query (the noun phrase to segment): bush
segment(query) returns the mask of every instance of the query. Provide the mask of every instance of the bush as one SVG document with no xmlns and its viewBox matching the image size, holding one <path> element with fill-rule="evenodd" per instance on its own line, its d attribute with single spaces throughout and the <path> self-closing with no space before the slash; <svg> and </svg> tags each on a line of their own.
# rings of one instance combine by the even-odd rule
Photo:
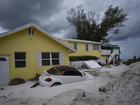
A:
<svg viewBox="0 0 140 105">
<path fill-rule="evenodd" d="M 139 62 L 140 61 L 140 57 L 137 58 L 135 55 L 132 59 L 129 59 L 125 61 L 123 61 L 124 64 L 129 65 L 133 63 Z"/>
<path fill-rule="evenodd" d="M 17 85 L 22 84 L 26 82 L 24 79 L 20 78 L 14 78 L 16 79 L 12 79 L 9 84 L 10 85 Z"/>
<path fill-rule="evenodd" d="M 71 61 L 79 61 L 92 60 L 97 60 L 99 58 L 95 56 L 70 56 L 69 59 Z"/>
</svg>

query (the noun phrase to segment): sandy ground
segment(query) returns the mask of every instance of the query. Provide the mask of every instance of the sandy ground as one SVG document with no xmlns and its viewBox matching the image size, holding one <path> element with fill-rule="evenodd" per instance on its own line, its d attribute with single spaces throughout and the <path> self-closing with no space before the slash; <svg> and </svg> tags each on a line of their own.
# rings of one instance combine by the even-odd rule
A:
<svg viewBox="0 0 140 105">
<path fill-rule="evenodd" d="M 103 67 L 100 71 L 97 71 L 95 76 L 95 70 L 84 70 L 87 71 L 94 76 L 92 78 L 91 76 L 88 80 L 75 83 L 67 84 L 55 87 L 50 87 L 52 88 L 38 86 L 34 88 L 29 88 L 35 83 L 33 82 L 26 82 L 25 84 L 14 86 L 0 86 L 0 88 L 4 88 L 4 90 L 0 90 L 0 105 L 117 105 L 122 101 L 118 102 L 114 101 L 115 100 L 119 100 L 117 99 L 122 98 L 122 95 L 117 95 L 121 93 L 120 92 L 125 90 L 124 86 L 122 85 L 129 83 L 129 81 L 124 81 L 126 82 L 122 81 L 129 78 L 133 78 L 129 75 L 128 77 L 118 80 L 118 78 L 122 78 L 121 75 L 125 72 L 130 70 L 130 68 L 135 69 L 139 69 L 140 67 L 139 68 L 140 63 L 137 63 L 139 64 L 128 66 L 130 67 L 123 65 L 117 66 L 113 66 L 109 68 L 107 68 Z M 110 92 L 106 93 L 102 93 L 98 91 L 100 87 L 107 86 L 105 85 L 109 83 L 109 81 L 112 87 L 112 84 L 117 84 L 116 87 L 119 89 L 116 89 L 114 94 L 114 89 L 109 86 L 110 90 Z M 136 101 L 138 98 L 137 94 L 132 94 L 137 96 L 136 100 L 135 98 L 135 103 L 139 103 L 137 104 L 128 104 L 129 105 L 138 105 L 140 102 Z M 128 92 L 127 92 L 123 94 L 125 95 L 124 96 L 128 94 Z M 127 97 L 128 99 L 132 96 L 130 95 L 131 96 Z M 121 81 L 121 84 L 119 84 L 119 81 Z M 133 85 L 134 81 L 131 81 Z M 140 90 L 137 85 L 138 90 Z M 114 98 L 109 98 L 112 96 Z M 139 82 L 137 79 L 133 79 L 136 80 Z M 119 97 L 120 98 L 115 98 L 115 97 Z M 127 104 L 126 103 L 125 104 L 121 104 L 123 105 Z M 121 85 L 119 86 L 118 87 L 117 85 Z M 117 104 L 113 103 L 116 102 Z M 132 85 L 128 86 L 131 87 L 131 86 Z M 121 89 L 118 88 L 121 87 Z M 135 92 L 134 89 L 133 92 Z"/>
<path fill-rule="evenodd" d="M 24 84 L 16 86 L 3 86 L 4 90 L 0 90 L 0 96 L 4 96 L 12 98 L 18 98 L 16 97 L 21 98 L 32 97 L 45 98 L 49 99 L 63 92 L 74 89 L 81 89 L 89 92 L 98 93 L 98 89 L 99 87 L 104 85 L 110 81 L 108 78 L 97 77 L 93 77 L 93 78 L 88 80 L 74 83 L 61 85 L 62 86 L 53 87 L 49 88 L 51 87 L 44 87 L 38 86 L 34 88 L 29 88 L 35 83 L 31 82 L 28 82 Z"/>
</svg>

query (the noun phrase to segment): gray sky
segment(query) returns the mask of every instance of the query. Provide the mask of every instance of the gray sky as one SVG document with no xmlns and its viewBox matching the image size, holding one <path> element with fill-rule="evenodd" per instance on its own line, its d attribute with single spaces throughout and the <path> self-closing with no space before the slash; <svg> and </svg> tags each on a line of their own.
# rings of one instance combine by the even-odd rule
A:
<svg viewBox="0 0 140 105">
<path fill-rule="evenodd" d="M 58 37 L 68 37 L 75 36 L 76 34 L 74 27 L 69 24 L 66 18 L 67 14 L 65 13 L 73 7 L 75 7 L 78 5 L 82 5 L 85 10 L 90 11 L 97 13 L 102 16 L 109 5 L 118 6 L 123 9 L 128 15 L 128 21 L 125 22 L 125 27 L 121 28 L 120 33 L 115 35 L 111 34 L 110 35 L 112 39 L 111 38 L 111 43 L 120 45 L 122 53 L 122 58 L 127 58 L 131 57 L 135 55 L 139 55 L 140 56 L 140 19 L 140 0 L 0 0 L 0 33 L 10 30 L 25 24 L 32 22 L 37 24 L 41 26 L 47 31 L 52 34 Z"/>
</svg>

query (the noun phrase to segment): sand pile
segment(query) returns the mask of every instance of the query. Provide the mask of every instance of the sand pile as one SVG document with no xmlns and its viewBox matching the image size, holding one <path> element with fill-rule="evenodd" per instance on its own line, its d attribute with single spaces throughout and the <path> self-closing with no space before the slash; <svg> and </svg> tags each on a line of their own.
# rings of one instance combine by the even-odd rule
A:
<svg viewBox="0 0 140 105">
<path fill-rule="evenodd" d="M 100 97 L 96 94 L 90 93 L 80 89 L 76 89 L 74 90 L 70 90 L 66 92 L 62 93 L 55 97 L 49 100 L 48 99 L 47 105 L 99 105 L 100 102 L 100 105 L 104 103 L 101 102 L 103 102 L 101 98 L 102 97 Z"/>
<path fill-rule="evenodd" d="M 94 78 L 90 80 L 83 82 L 76 83 L 53 88 L 44 88 L 40 87 L 33 89 L 24 89 L 24 94 L 25 93 L 27 94 L 23 97 L 19 97 L 20 95 L 21 94 L 13 95 L 15 98 L 10 97 L 10 91 L 9 90 L 1 90 L 1 92 L 5 93 L 3 96 L 1 94 L 0 99 L 0 105 L 140 105 L 140 62 L 137 63 L 129 65 L 131 66 L 125 67 L 122 71 L 121 69 L 122 72 L 116 74 L 119 74 L 118 76 L 115 76 L 114 80 L 111 82 L 110 83 L 104 81 L 104 78 L 101 77 L 101 82 L 98 76 L 98 78 Z M 104 88 L 104 92 L 98 92 L 98 88 L 102 86 L 98 84 L 102 84 L 103 81 L 108 84 L 102 87 L 103 90 Z M 30 97 L 33 95 L 29 95 L 34 93 L 36 92 L 35 96 L 34 97 Z M 120 68 L 115 68 L 117 69 L 114 71 L 115 73 L 117 72 L 115 71 Z M 12 92 L 11 95 L 16 93 Z M 6 91 L 9 95 L 6 95 Z M 54 96 L 52 97 L 48 97 L 46 96 Z M 111 71 L 112 73 L 113 71 L 113 70 Z M 25 91 L 25 90 L 29 90 L 27 91 Z M 37 91 L 32 91 L 35 90 Z M 61 91 L 64 90 L 66 91 Z M 45 93 L 44 95 L 42 94 Z M 55 92 L 55 96 L 54 94 Z"/>
<path fill-rule="evenodd" d="M 120 105 L 118 104 L 125 105 L 140 105 L 140 62 L 137 63 L 133 64 L 132 64 L 127 68 L 125 69 L 129 69 L 127 71 L 122 74 L 114 81 L 110 83 L 110 86 L 104 86 L 108 88 L 105 90 L 109 90 L 105 95 L 105 105 Z"/>
<path fill-rule="evenodd" d="M 111 82 L 105 86 L 103 87 L 106 89 L 105 93 L 99 94 L 99 95 L 91 93 L 89 93 L 83 90 L 71 90 L 63 93 L 53 98 L 48 101 L 47 105 L 140 105 L 140 62 L 130 65 L 131 66 L 124 68 L 127 69 L 124 73 L 123 73 L 115 80 Z"/>
</svg>

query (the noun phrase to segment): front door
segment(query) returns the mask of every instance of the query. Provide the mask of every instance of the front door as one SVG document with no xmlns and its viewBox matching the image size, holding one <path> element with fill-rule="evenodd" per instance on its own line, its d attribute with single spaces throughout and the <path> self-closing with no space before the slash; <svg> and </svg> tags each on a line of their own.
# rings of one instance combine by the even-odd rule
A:
<svg viewBox="0 0 140 105">
<path fill-rule="evenodd" d="M 0 56 L 0 85 L 7 84 L 9 83 L 9 57 L 7 56 Z"/>
</svg>

